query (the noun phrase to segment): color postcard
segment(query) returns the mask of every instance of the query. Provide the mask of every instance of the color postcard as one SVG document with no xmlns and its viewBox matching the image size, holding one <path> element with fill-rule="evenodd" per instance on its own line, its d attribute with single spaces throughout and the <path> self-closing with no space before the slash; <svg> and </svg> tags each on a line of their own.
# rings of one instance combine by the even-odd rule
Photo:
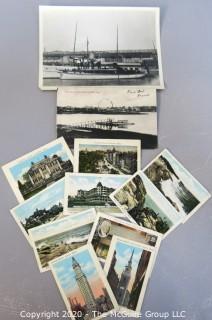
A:
<svg viewBox="0 0 212 320">
<path fill-rule="evenodd" d="M 46 188 L 51 184 L 64 177 L 66 172 L 73 172 L 73 156 L 64 139 L 61 137 L 13 161 L 7 164 L 2 167 L 7 179 L 19 202 L 22 202 L 27 199 L 38 193 Z"/>
<path fill-rule="evenodd" d="M 124 237 L 126 241 L 129 240 L 137 242 L 141 244 L 147 245 L 153 248 L 157 252 L 159 248 L 161 240 L 161 236 L 157 232 L 151 231 L 148 229 L 141 227 L 136 224 L 129 223 L 119 219 L 100 213 L 96 217 L 93 226 L 89 239 L 89 243 L 91 243 L 95 251 L 97 256 L 100 260 L 100 261 L 104 263 L 107 257 L 109 249 L 111 245 L 111 242 L 114 236 Z"/>
<path fill-rule="evenodd" d="M 75 139 L 74 146 L 74 172 L 85 173 L 112 174 L 117 174 L 121 175 L 125 174 L 130 175 L 141 169 L 141 140 L 129 140 L 101 139 Z"/>
<path fill-rule="evenodd" d="M 157 232 L 163 235 L 166 235 L 174 229 L 178 224 L 182 222 L 184 215 L 180 212 L 176 212 L 176 211 L 167 200 L 157 189 L 146 176 L 142 171 L 139 171 L 131 177 L 121 186 L 114 191 L 110 196 L 111 200 L 113 201 L 132 222 L 135 222 L 139 225 Z"/>
<path fill-rule="evenodd" d="M 69 86 L 134 86 L 149 88 L 160 89 L 164 88 L 161 57 L 160 38 L 160 8 L 131 7 L 53 6 L 40 6 L 39 12 L 39 87 L 43 90 L 55 90 L 60 87 Z"/>
<path fill-rule="evenodd" d="M 104 268 L 108 281 L 120 307 L 120 313 L 123 312 L 129 315 L 139 316 L 144 296 L 150 275 L 152 270 L 152 266 L 155 260 L 154 253 L 151 247 L 145 245 L 138 242 L 131 241 L 121 237 L 114 236 L 112 240 Z"/>
<path fill-rule="evenodd" d="M 88 245 L 86 245 L 60 258 L 50 262 L 50 267 L 56 282 L 65 304 L 69 312 L 70 319 L 83 319 L 81 320 L 99 319 L 111 314 L 114 310 L 118 310 L 118 306 L 116 300 L 98 260 L 92 247 Z"/>
<path fill-rule="evenodd" d="M 135 140 L 140 140 L 142 145 L 142 149 L 149 149 L 157 147 L 157 113 L 156 90 L 150 89 L 139 89 L 138 87 L 128 88 L 108 88 L 94 87 L 96 88 L 86 87 L 81 88 L 59 88 L 57 94 L 57 115 L 56 120 L 58 137 L 63 136 L 72 151 L 74 148 L 74 141 L 76 138 L 93 139 L 112 139 Z"/>
<path fill-rule="evenodd" d="M 166 149 L 165 149 L 143 170 L 144 173 L 150 180 L 159 191 L 167 200 L 176 211 L 176 212 L 184 214 L 184 222 L 194 214 L 211 196 L 209 192 L 193 177 L 173 155 Z"/>
<path fill-rule="evenodd" d="M 65 217 L 64 212 L 64 202 L 65 182 L 65 178 L 63 178 L 58 181 L 52 185 L 12 209 L 11 208 L 11 213 L 24 235 L 29 242 L 29 230 L 37 227 L 60 219 Z"/>
<path fill-rule="evenodd" d="M 114 191 L 126 181 L 130 177 L 127 175 L 115 175 L 93 174 L 72 173 L 68 173 L 65 177 L 65 188 L 64 207 L 64 211 L 68 214 L 76 214 L 85 210 L 89 208 L 95 208 L 97 212 L 108 213 L 115 216 L 124 216 L 121 211 L 110 198 L 110 194 Z"/>
<path fill-rule="evenodd" d="M 49 271 L 49 262 L 86 244 L 88 240 L 93 224 L 95 217 L 95 209 L 90 209 L 86 211 L 79 214 L 79 218 L 75 216 L 70 216 L 65 218 L 61 221 L 57 221 L 50 223 L 46 226 L 42 226 L 29 230 L 29 235 L 40 272 Z"/>
</svg>

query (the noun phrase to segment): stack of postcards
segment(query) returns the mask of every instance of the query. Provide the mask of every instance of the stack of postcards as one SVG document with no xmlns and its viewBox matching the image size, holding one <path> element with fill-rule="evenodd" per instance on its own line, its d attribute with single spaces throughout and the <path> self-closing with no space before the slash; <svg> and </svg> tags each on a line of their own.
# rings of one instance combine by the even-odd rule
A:
<svg viewBox="0 0 212 320">
<path fill-rule="evenodd" d="M 40 87 L 45 90 L 57 89 L 57 139 L 5 165 L 3 169 L 19 203 L 11 212 L 14 218 L 34 252 L 40 272 L 51 270 L 68 310 L 70 317 L 87 320 L 118 312 L 133 315 L 139 314 L 147 285 L 152 273 L 161 240 L 178 226 L 183 223 L 209 199 L 210 194 L 175 158 L 168 150 L 164 150 L 142 170 L 141 163 L 141 150 L 157 148 L 157 114 L 156 89 L 163 89 L 163 81 L 160 46 L 159 15 L 159 8 L 87 7 L 49 7 L 40 7 Z"/>
</svg>

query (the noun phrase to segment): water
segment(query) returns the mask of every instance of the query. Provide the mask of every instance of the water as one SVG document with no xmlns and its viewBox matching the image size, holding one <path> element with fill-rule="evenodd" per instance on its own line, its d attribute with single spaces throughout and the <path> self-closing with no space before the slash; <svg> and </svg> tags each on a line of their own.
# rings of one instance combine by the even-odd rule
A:
<svg viewBox="0 0 212 320">
<path fill-rule="evenodd" d="M 152 112 L 144 114 L 132 114 L 134 115 L 128 114 L 115 115 L 101 114 L 57 114 L 57 125 L 74 125 L 90 121 L 97 121 L 106 120 L 109 118 L 115 121 L 122 120 L 127 120 L 131 124 L 126 128 L 121 128 L 113 127 L 112 129 L 113 131 L 117 130 L 126 131 L 149 134 L 153 135 L 157 135 L 157 112 Z"/>
<path fill-rule="evenodd" d="M 44 79 L 43 82 L 43 86 L 47 86 L 45 87 L 52 86 L 56 87 L 71 86 L 86 86 L 113 85 L 123 85 L 127 86 L 131 85 L 138 86 L 158 86 L 160 85 L 159 78 L 158 76 L 153 78 L 148 79 L 148 78 L 135 79 L 125 80 L 127 79 L 115 80 L 72 80 L 52 79 Z"/>
</svg>

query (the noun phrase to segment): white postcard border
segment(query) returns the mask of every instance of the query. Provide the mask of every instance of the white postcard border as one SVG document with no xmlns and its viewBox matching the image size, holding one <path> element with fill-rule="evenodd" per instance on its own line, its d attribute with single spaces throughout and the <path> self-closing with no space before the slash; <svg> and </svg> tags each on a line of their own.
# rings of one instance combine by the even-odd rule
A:
<svg viewBox="0 0 212 320">
<path fill-rule="evenodd" d="M 56 272 L 54 270 L 54 263 L 55 263 L 60 260 L 64 259 L 77 253 L 85 251 L 85 250 L 88 251 L 96 267 L 96 269 L 102 281 L 103 282 L 108 293 L 112 303 L 113 303 L 114 309 L 113 309 L 108 312 L 102 314 L 102 315 L 95 318 L 97 320 L 112 314 L 114 312 L 119 310 L 119 307 L 116 300 L 111 288 L 108 282 L 104 272 L 100 264 L 92 247 L 88 244 L 86 245 L 81 247 L 61 257 L 51 261 L 49 265 L 50 265 L 50 269 L 53 275 L 55 281 L 58 287 L 60 293 L 67 308 L 70 312 L 73 320 L 77 320 L 76 319 L 73 314 L 69 303 L 63 289 L 60 284 L 60 283 L 57 278 Z"/>
<path fill-rule="evenodd" d="M 136 140 L 116 139 L 84 139 L 76 138 L 74 141 L 74 173 L 79 173 L 79 148 L 80 144 L 91 145 L 92 145 L 96 144 L 98 149 L 98 145 L 119 146 L 133 146 L 137 148 L 137 170 L 135 171 L 141 170 L 141 151 L 142 145 L 141 140 Z"/>
</svg>

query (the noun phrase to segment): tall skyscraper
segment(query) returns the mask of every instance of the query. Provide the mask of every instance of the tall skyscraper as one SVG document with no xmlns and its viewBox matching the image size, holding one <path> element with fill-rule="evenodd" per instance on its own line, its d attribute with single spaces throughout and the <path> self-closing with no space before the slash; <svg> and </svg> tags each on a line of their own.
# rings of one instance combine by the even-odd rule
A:
<svg viewBox="0 0 212 320">
<path fill-rule="evenodd" d="M 90 285 L 85 274 L 83 272 L 80 265 L 74 257 L 72 257 L 72 266 L 75 273 L 75 278 L 76 280 L 81 293 L 84 299 L 87 310 L 87 314 L 89 315 L 89 318 L 91 318 L 95 315 L 91 313 L 96 310 L 96 301 Z"/>
<path fill-rule="evenodd" d="M 119 281 L 117 289 L 117 299 L 119 304 L 123 306 L 125 306 L 126 302 L 129 299 L 126 299 L 126 295 L 128 294 L 128 287 L 131 277 L 132 265 L 132 261 L 134 252 L 134 248 L 131 255 L 131 256 L 121 275 L 120 281 Z"/>
</svg>

